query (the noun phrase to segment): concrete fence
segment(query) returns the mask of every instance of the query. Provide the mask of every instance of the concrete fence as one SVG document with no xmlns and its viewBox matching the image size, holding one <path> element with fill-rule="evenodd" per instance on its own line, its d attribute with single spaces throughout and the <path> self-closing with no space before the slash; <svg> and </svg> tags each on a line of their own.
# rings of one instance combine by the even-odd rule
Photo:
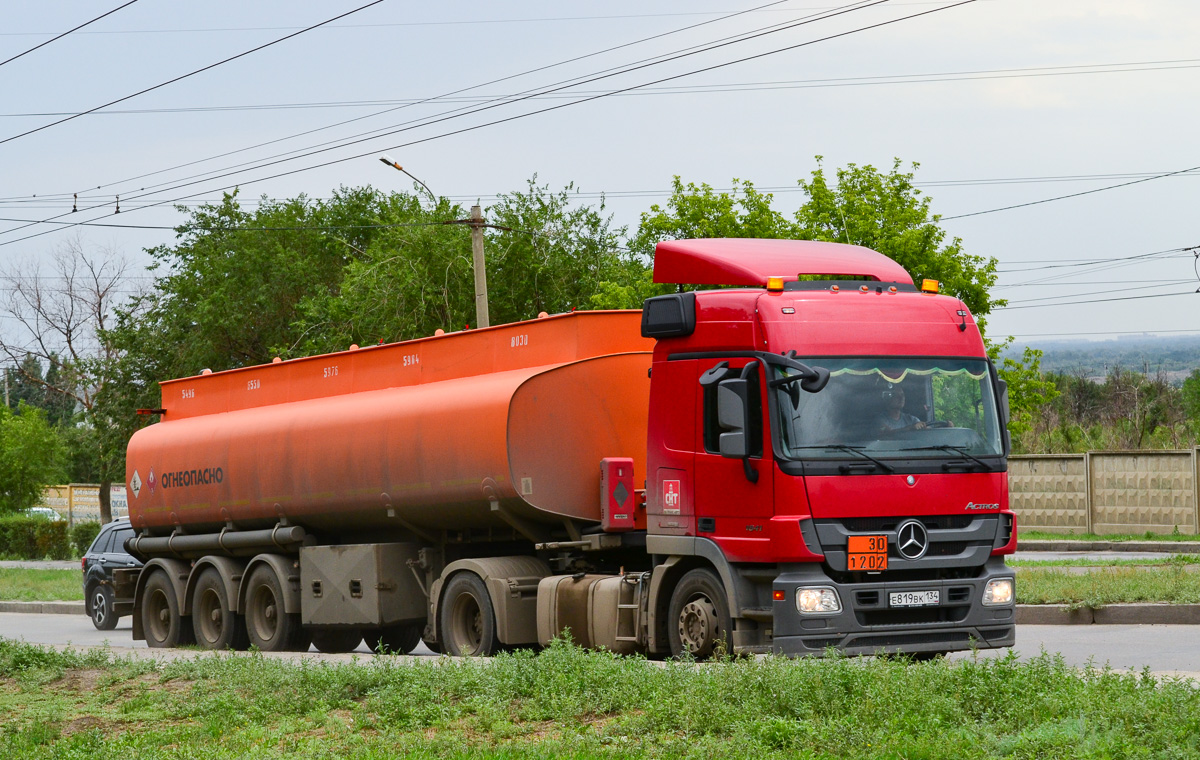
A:
<svg viewBox="0 0 1200 760">
<path fill-rule="evenodd" d="M 69 484 L 49 487 L 43 493 L 42 505 L 53 508 L 72 525 L 80 522 L 100 520 L 99 485 L 93 484 Z M 111 487 L 111 510 L 113 518 L 124 517 L 128 515 L 126 491 L 124 486 L 118 484 Z"/>
<path fill-rule="evenodd" d="M 1014 456 L 1009 459 L 1010 504 L 1018 516 L 1018 527 L 1059 533 L 1170 533 L 1176 530 L 1183 534 L 1196 535 L 1200 524 L 1197 470 L 1197 450 L 1175 451 L 1109 451 L 1064 455 L 1036 455 Z"/>
</svg>

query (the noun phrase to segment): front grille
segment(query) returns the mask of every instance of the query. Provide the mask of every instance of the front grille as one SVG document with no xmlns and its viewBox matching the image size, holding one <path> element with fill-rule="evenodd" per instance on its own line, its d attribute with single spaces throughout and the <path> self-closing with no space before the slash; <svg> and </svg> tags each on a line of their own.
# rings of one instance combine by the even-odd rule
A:
<svg viewBox="0 0 1200 760">
<path fill-rule="evenodd" d="M 893 531 L 909 517 L 862 517 L 860 518 L 844 518 L 839 521 L 849 532 Z M 918 517 L 927 529 L 962 529 L 968 527 L 974 518 L 970 515 L 937 515 Z"/>
<path fill-rule="evenodd" d="M 953 587 L 947 590 L 947 602 L 966 602 L 970 600 L 971 592 L 971 587 Z"/>
<path fill-rule="evenodd" d="M 866 607 L 878 605 L 880 596 L 878 591 L 860 591 L 855 593 L 855 601 L 857 607 Z"/>
<path fill-rule="evenodd" d="M 938 623 L 959 622 L 965 619 L 969 611 L 969 607 L 962 606 L 958 607 L 939 607 L 866 610 L 857 611 L 856 616 L 861 626 L 896 626 L 925 625 Z"/>
<path fill-rule="evenodd" d="M 943 556 L 955 556 L 960 554 L 967 550 L 969 542 L 948 542 L 931 542 L 924 556 L 930 557 Z M 894 553 L 889 552 L 895 556 L 899 556 L 898 552 Z"/>
<path fill-rule="evenodd" d="M 889 569 L 886 573 L 887 582 L 962 580 L 978 577 L 985 571 L 984 566 L 965 566 L 940 568 L 893 570 Z M 883 578 L 880 574 L 840 571 L 835 570 L 827 564 L 826 571 L 830 578 L 840 584 L 848 585 L 861 584 L 879 584 Z"/>
</svg>

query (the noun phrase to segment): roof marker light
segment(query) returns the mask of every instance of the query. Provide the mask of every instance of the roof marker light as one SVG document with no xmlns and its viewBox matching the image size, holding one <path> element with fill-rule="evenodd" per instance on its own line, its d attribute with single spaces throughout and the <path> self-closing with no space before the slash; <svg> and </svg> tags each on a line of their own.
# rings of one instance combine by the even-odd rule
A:
<svg viewBox="0 0 1200 760">
<path fill-rule="evenodd" d="M 896 286 L 892 286 L 888 288 L 888 292 L 892 294 L 894 294 L 898 292 L 898 290 Z"/>
<path fill-rule="evenodd" d="M 777 292 L 784 290 L 784 281 L 782 277 L 778 276 L 771 276 L 767 278 L 767 283 L 766 287 L 768 291 Z"/>
<path fill-rule="evenodd" d="M 837 293 L 840 289 L 838 285 L 832 285 L 829 290 L 833 293 Z"/>
<path fill-rule="evenodd" d="M 869 292 L 869 286 L 865 285 L 861 285 L 863 286 L 860 286 L 860 292 L 865 293 Z"/>
<path fill-rule="evenodd" d="M 921 290 L 922 292 L 935 294 L 939 292 L 939 283 L 937 280 L 929 279 L 923 279 L 921 286 Z"/>
</svg>

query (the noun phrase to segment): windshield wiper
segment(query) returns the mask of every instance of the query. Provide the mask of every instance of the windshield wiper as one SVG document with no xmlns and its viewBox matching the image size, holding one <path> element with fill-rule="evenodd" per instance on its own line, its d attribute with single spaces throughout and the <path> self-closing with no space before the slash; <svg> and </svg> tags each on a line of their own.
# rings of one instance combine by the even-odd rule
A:
<svg viewBox="0 0 1200 760">
<path fill-rule="evenodd" d="M 985 470 L 991 470 L 991 466 L 982 460 L 972 455 L 965 450 L 959 447 L 947 444 L 941 444 L 937 445 L 906 448 L 902 450 L 910 450 L 914 451 L 923 450 L 934 450 L 951 451 L 956 453 L 963 457 L 968 459 L 977 464 Z"/>
<path fill-rule="evenodd" d="M 894 468 L 886 463 L 863 452 L 861 446 L 853 446 L 842 444 L 822 444 L 820 445 L 810 445 L 795 447 L 790 447 L 794 449 L 830 449 L 846 451 L 862 457 L 868 460 L 889 474 L 894 472 Z"/>
</svg>

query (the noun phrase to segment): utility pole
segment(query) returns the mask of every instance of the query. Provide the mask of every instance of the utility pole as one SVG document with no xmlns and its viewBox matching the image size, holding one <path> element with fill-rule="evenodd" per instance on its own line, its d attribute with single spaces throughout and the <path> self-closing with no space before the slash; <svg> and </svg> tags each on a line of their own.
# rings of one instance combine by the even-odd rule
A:
<svg viewBox="0 0 1200 760">
<path fill-rule="evenodd" d="M 477 327 L 485 328 L 490 326 L 488 303 L 486 273 L 484 255 L 484 238 L 483 229 L 485 225 L 480 206 L 476 205 L 471 207 L 470 221 L 472 245 L 475 292 L 476 317 Z"/>
</svg>

